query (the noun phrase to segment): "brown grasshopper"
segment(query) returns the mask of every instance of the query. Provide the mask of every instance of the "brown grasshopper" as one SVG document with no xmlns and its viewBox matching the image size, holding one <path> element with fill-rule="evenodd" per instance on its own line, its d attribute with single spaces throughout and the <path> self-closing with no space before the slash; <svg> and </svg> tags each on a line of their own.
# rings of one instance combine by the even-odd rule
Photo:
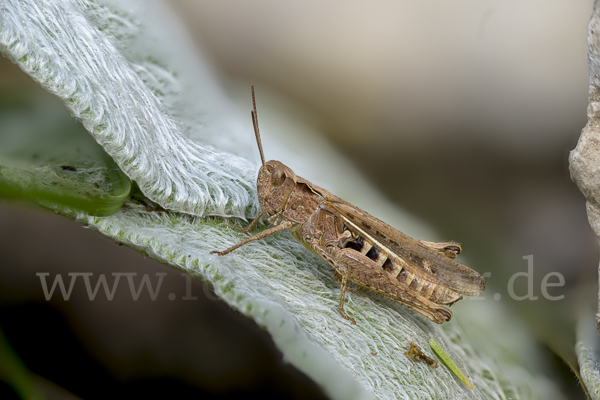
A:
<svg viewBox="0 0 600 400">
<path fill-rule="evenodd" d="M 211 252 L 222 256 L 252 241 L 264 238 L 288 228 L 296 239 L 327 261 L 334 268 L 334 277 L 341 287 L 338 312 L 345 318 L 355 324 L 355 320 L 346 314 L 343 307 L 348 282 L 388 298 L 410 308 L 439 324 L 451 320 L 452 312 L 441 305 L 451 305 L 463 298 L 461 294 L 475 296 L 481 294 L 485 288 L 484 278 L 477 272 L 453 260 L 461 251 L 460 245 L 454 242 L 436 243 L 413 239 L 360 209 L 295 174 L 291 169 L 278 161 L 265 161 L 259 131 L 254 90 L 252 85 L 253 108 L 251 115 L 262 164 L 258 174 L 257 185 L 258 196 L 262 211 L 243 232 L 249 232 L 264 214 L 268 214 L 268 220 L 274 227 L 265 230 L 221 252 Z"/>
</svg>

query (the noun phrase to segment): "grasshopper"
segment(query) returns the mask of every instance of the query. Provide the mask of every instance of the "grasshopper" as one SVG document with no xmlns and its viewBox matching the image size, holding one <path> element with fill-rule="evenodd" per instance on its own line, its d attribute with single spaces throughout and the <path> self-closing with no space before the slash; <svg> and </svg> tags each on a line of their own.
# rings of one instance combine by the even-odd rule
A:
<svg viewBox="0 0 600 400">
<path fill-rule="evenodd" d="M 437 243 L 413 239 L 360 209 L 295 174 L 290 168 L 278 161 L 265 161 L 260 137 L 254 89 L 252 85 L 252 120 L 262 164 L 257 177 L 257 192 L 262 211 L 243 232 L 249 232 L 263 215 L 267 214 L 269 223 L 274 225 L 221 252 L 210 252 L 222 256 L 250 242 L 264 238 L 286 229 L 290 230 L 294 237 L 329 263 L 334 268 L 334 277 L 340 285 L 339 311 L 342 317 L 354 324 L 355 320 L 344 312 L 344 301 L 349 282 L 399 303 L 439 324 L 451 320 L 452 312 L 441 305 L 451 305 L 462 299 L 461 295 L 476 296 L 482 293 L 485 288 L 484 278 L 477 272 L 453 260 L 461 251 L 461 246 L 454 242 Z"/>
</svg>

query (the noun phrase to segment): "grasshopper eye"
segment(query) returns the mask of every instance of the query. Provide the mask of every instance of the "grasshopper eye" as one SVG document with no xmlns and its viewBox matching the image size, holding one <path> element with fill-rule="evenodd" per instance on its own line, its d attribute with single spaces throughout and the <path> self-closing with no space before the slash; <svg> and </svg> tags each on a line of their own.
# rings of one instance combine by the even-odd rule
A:
<svg viewBox="0 0 600 400">
<path fill-rule="evenodd" d="M 280 169 L 276 169 L 272 175 L 271 180 L 271 185 L 275 186 L 279 186 L 283 184 L 285 180 L 285 176 L 282 170 Z"/>
</svg>

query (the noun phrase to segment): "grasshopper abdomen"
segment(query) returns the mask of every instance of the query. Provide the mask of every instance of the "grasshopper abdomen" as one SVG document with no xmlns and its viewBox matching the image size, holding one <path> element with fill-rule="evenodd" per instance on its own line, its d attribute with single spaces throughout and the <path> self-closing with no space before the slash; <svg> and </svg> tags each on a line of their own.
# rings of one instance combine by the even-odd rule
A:
<svg viewBox="0 0 600 400">
<path fill-rule="evenodd" d="M 429 300 L 438 304 L 452 304 L 461 299 L 460 294 L 453 290 L 446 288 L 422 278 L 411 272 L 391 259 L 391 257 L 384 251 L 378 249 L 377 246 L 360 236 L 358 236 L 354 241 L 348 241 L 344 247 L 356 251 L 365 256 L 382 267 L 386 274 L 396 279 L 400 284 L 405 286 Z"/>
</svg>

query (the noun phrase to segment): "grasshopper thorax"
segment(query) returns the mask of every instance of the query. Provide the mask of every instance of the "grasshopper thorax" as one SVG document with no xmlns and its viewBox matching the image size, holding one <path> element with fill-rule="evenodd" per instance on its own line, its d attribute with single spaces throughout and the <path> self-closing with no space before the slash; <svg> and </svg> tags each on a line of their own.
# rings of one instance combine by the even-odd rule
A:
<svg viewBox="0 0 600 400">
<path fill-rule="evenodd" d="M 288 167 L 278 161 L 271 160 L 267 162 L 260 168 L 257 181 L 257 187 L 259 202 L 262 208 L 267 214 L 272 215 L 276 214 L 284 210 L 289 197 L 297 182 L 297 178 L 294 172 Z"/>
</svg>

